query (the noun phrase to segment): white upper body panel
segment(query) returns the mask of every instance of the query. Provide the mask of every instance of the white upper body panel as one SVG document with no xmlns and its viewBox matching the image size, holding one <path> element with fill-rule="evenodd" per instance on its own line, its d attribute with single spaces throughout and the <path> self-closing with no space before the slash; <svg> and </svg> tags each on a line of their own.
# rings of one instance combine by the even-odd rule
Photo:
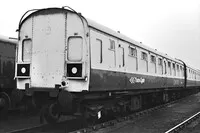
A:
<svg viewBox="0 0 200 133">
<path fill-rule="evenodd" d="M 81 80 L 84 82 L 75 82 L 67 78 L 67 69 L 66 65 L 69 63 L 82 63 L 83 71 L 82 70 L 83 75 L 88 75 L 89 67 L 88 45 L 87 43 L 88 39 L 85 34 L 87 33 L 86 22 L 83 22 L 77 14 L 69 12 L 62 12 L 61 10 L 57 10 L 52 9 L 49 13 L 44 12 L 40 12 L 34 15 L 30 16 L 25 20 L 21 26 L 20 31 L 19 51 L 18 58 L 18 64 L 30 64 L 30 77 L 23 78 L 17 77 L 17 88 L 21 89 L 25 89 L 25 84 L 28 83 L 30 88 L 55 88 L 55 85 L 60 85 L 62 81 L 67 81 L 67 87 L 64 88 L 70 91 L 79 91 L 88 90 L 88 82 Z M 80 48 L 74 49 L 78 46 L 70 44 L 76 44 L 77 40 L 81 43 Z M 27 44 L 32 45 L 26 49 L 30 49 L 24 53 L 24 48 L 28 46 Z M 26 55 L 26 58 L 31 58 L 25 61 L 22 57 Z M 23 44 L 25 39 L 26 45 Z M 81 60 L 75 60 L 79 58 Z"/>
</svg>

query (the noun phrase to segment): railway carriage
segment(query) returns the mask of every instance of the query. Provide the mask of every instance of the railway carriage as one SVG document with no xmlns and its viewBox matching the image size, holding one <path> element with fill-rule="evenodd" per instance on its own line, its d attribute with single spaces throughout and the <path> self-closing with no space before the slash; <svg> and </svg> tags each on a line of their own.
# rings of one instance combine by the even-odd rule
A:
<svg viewBox="0 0 200 133">
<path fill-rule="evenodd" d="M 199 83 L 200 79 L 199 81 L 200 77 L 200 74 L 199 76 L 200 71 L 193 68 L 187 65 L 187 87 L 194 87 L 199 86 L 200 82 Z"/>
<path fill-rule="evenodd" d="M 123 35 L 88 19 L 84 18 L 81 14 L 74 11 L 63 8 L 47 8 L 34 11 L 28 15 L 24 14 L 20 21 L 18 30 L 19 34 L 19 41 L 17 49 L 17 58 L 15 76 L 17 83 L 17 88 L 25 93 L 25 97 L 30 97 L 35 105 L 43 108 L 44 114 L 44 118 L 49 122 L 57 121 L 60 114 L 79 115 L 83 115 L 86 117 L 92 117 L 99 118 L 108 112 L 134 111 L 140 109 L 144 106 L 148 106 L 157 103 L 166 102 L 171 100 L 175 97 L 181 97 L 183 92 L 194 92 L 194 88 L 187 89 L 187 83 L 191 82 L 191 86 L 199 84 L 200 80 L 200 72 L 189 67 L 181 60 L 174 59 L 165 54 L 161 53 Z M 192 75 L 190 81 L 187 77 L 190 73 L 191 69 L 196 76 Z"/>
<path fill-rule="evenodd" d="M 6 113 L 8 109 L 11 105 L 11 97 L 10 97 L 13 90 L 14 89 L 16 88 L 16 84 L 14 79 L 15 65 L 15 53 L 17 41 L 12 40 L 7 37 L 1 36 L 0 37 L 0 117 Z"/>
</svg>

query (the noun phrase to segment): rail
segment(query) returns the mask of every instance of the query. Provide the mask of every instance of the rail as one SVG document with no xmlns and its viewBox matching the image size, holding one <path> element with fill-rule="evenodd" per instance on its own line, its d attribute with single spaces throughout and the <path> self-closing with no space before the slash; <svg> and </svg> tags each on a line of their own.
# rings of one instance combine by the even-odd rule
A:
<svg viewBox="0 0 200 133">
<path fill-rule="evenodd" d="M 174 127 L 164 133 L 174 133 L 179 131 L 188 125 L 195 120 L 200 117 L 200 112 L 197 113 L 184 121 Z"/>
</svg>

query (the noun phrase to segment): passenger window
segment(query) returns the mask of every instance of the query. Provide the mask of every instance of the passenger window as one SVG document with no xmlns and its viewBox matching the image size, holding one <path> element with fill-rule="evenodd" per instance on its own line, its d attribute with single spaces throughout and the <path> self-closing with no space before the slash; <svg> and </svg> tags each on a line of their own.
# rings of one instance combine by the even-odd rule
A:
<svg viewBox="0 0 200 133">
<path fill-rule="evenodd" d="M 158 60 L 158 65 L 162 66 L 162 59 L 160 57 Z"/>
<path fill-rule="evenodd" d="M 151 63 L 154 63 L 155 65 L 156 61 L 156 57 L 153 55 L 151 55 Z"/>
<path fill-rule="evenodd" d="M 150 55 L 150 58 L 149 69 L 148 69 L 150 73 L 156 73 L 157 69 L 156 68 L 156 59 L 155 55 Z"/>
<path fill-rule="evenodd" d="M 190 71 L 188 67 L 187 74 L 188 78 L 190 78 Z"/>
<path fill-rule="evenodd" d="M 179 70 L 179 65 L 177 63 L 177 76 L 181 76 L 178 74 L 180 73 Z"/>
<path fill-rule="evenodd" d="M 164 61 L 164 74 L 167 74 L 167 70 L 166 61 Z"/>
<path fill-rule="evenodd" d="M 162 58 L 158 58 L 158 74 L 163 74 L 163 69 Z"/>
<path fill-rule="evenodd" d="M 168 71 L 169 75 L 172 75 L 171 66 L 171 62 L 168 61 L 168 69 L 169 73 Z"/>
<path fill-rule="evenodd" d="M 141 54 L 141 59 L 147 61 L 147 53 L 143 52 Z"/>
<path fill-rule="evenodd" d="M 180 68 L 180 76 L 183 77 L 183 69 L 181 65 Z"/>
<path fill-rule="evenodd" d="M 129 55 L 133 57 L 137 57 L 137 51 L 135 47 L 129 46 Z"/>
<path fill-rule="evenodd" d="M 119 47 L 119 67 L 124 67 L 125 65 L 124 52 L 124 48 L 123 47 Z"/>
<path fill-rule="evenodd" d="M 173 68 L 172 67 L 173 72 L 173 76 L 177 76 L 176 75 L 175 63 L 174 62 L 172 66 Z"/>
<path fill-rule="evenodd" d="M 109 49 L 111 50 L 115 50 L 115 41 L 111 39 L 109 39 L 110 41 L 110 45 Z"/>
<path fill-rule="evenodd" d="M 128 49 L 127 63 L 128 61 L 129 65 L 126 67 L 128 71 L 133 72 L 138 71 L 138 64 L 137 51 L 136 47 L 133 46 L 129 44 Z"/>
<path fill-rule="evenodd" d="M 194 80 L 194 72 L 192 70 L 192 77 Z"/>
</svg>

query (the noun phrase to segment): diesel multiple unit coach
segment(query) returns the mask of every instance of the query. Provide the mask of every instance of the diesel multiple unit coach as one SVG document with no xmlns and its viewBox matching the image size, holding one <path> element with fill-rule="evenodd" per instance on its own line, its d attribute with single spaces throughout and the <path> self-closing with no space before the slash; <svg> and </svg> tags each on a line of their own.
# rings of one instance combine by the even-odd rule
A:
<svg viewBox="0 0 200 133">
<path fill-rule="evenodd" d="M 19 23 L 18 32 L 18 43 L 16 49 L 16 72 L 15 70 L 16 87 L 18 100 L 15 102 L 20 102 L 24 100 L 30 101 L 33 106 L 42 110 L 44 119 L 50 123 L 58 121 L 62 115 L 68 115 L 83 116 L 86 118 L 100 119 L 110 112 L 114 114 L 130 111 L 135 111 L 160 103 L 164 103 L 197 92 L 200 86 L 200 71 L 191 67 L 183 61 L 171 57 L 123 35 L 93 21 L 83 16 L 70 8 L 49 8 L 27 11 L 22 17 Z"/>
</svg>

